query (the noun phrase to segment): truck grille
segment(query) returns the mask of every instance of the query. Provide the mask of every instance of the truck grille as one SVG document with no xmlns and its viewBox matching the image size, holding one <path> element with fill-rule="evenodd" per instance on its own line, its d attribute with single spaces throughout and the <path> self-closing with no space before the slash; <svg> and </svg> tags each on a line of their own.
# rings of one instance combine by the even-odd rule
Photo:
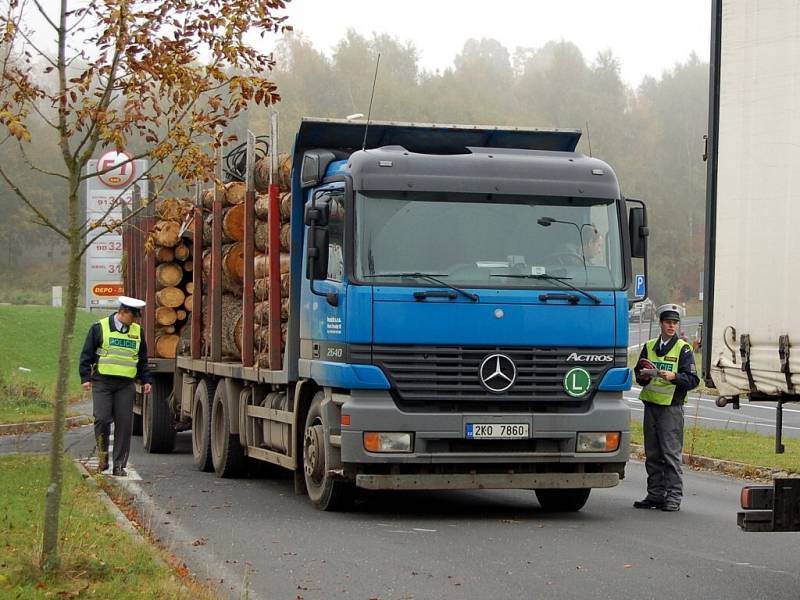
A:
<svg viewBox="0 0 800 600">
<path fill-rule="evenodd" d="M 395 399 L 399 406 L 409 410 L 464 410 L 484 411 L 563 410 L 572 407 L 576 410 L 585 410 L 605 372 L 612 367 L 626 366 L 626 351 L 609 348 L 566 348 L 395 346 L 365 346 L 350 346 L 350 358 L 352 362 L 374 364 L 382 369 L 392 385 Z M 500 394 L 487 392 L 479 379 L 479 367 L 486 357 L 494 353 L 504 354 L 514 361 L 517 371 L 516 381 L 508 391 Z M 578 399 L 568 395 L 564 388 L 564 376 L 573 367 L 580 367 L 588 371 L 591 377 L 590 391 Z M 579 354 L 614 356 L 613 362 L 596 363 L 566 361 L 572 352 Z"/>
</svg>

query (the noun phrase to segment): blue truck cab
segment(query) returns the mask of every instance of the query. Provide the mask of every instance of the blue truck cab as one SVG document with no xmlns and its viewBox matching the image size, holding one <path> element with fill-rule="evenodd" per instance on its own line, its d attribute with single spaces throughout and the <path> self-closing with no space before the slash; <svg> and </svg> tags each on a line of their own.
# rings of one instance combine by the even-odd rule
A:
<svg viewBox="0 0 800 600">
<path fill-rule="evenodd" d="M 286 352 L 288 381 L 320 390 L 302 430 L 303 475 L 311 500 L 323 510 L 349 502 L 356 487 L 376 490 L 419 489 L 534 489 L 544 509 L 579 510 L 593 488 L 613 487 L 623 478 L 629 451 L 629 411 L 621 395 L 632 386 L 627 364 L 629 289 L 632 283 L 631 257 L 645 254 L 646 217 L 642 208 L 627 209 L 615 173 L 607 163 L 575 152 L 581 131 L 432 125 L 304 119 L 294 144 L 292 186 L 291 312 Z"/>
</svg>

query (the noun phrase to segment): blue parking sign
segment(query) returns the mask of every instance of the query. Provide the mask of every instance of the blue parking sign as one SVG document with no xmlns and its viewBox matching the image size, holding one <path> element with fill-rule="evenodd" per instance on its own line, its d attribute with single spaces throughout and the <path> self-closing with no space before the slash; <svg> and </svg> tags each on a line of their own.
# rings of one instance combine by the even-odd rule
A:
<svg viewBox="0 0 800 600">
<path fill-rule="evenodd" d="M 642 274 L 637 274 L 635 277 L 635 297 L 640 298 L 644 298 L 646 290 L 645 281 L 645 276 Z"/>
</svg>

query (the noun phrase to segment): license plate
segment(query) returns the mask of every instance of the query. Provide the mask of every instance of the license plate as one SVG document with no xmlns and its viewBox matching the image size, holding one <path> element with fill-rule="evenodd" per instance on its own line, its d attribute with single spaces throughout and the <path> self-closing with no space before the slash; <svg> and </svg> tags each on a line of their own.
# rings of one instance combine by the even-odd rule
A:
<svg viewBox="0 0 800 600">
<path fill-rule="evenodd" d="M 529 423 L 466 423 L 466 439 L 521 439 L 529 437 Z"/>
</svg>

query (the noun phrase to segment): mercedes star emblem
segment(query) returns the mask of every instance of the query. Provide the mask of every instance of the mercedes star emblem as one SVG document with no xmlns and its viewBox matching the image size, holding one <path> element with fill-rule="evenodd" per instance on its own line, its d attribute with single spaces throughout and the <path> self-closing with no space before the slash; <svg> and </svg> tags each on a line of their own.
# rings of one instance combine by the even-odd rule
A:
<svg viewBox="0 0 800 600">
<path fill-rule="evenodd" d="M 516 380 L 517 372 L 514 362 L 507 356 L 503 354 L 491 354 L 484 359 L 479 368 L 479 375 L 481 383 L 489 392 L 496 393 L 502 393 L 510 389 Z"/>
</svg>

